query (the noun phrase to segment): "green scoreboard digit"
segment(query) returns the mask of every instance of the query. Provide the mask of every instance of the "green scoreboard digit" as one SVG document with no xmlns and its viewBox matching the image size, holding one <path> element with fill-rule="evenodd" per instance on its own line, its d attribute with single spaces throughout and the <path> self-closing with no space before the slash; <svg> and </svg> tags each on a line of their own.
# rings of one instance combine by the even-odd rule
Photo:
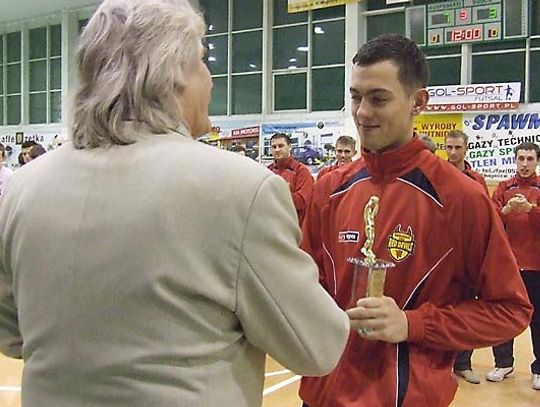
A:
<svg viewBox="0 0 540 407">
<path fill-rule="evenodd" d="M 467 43 L 519 38 L 526 37 L 528 33 L 529 4 L 528 0 L 452 0 L 444 2 L 433 3 L 426 5 L 407 7 L 405 11 L 406 15 L 406 35 L 420 45 L 429 46 L 440 46 Z"/>
</svg>

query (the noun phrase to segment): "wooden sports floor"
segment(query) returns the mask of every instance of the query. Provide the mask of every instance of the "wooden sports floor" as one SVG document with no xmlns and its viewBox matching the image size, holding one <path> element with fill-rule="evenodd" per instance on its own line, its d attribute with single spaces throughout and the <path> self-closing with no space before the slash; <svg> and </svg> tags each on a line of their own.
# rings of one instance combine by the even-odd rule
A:
<svg viewBox="0 0 540 407">
<path fill-rule="evenodd" d="M 532 359 L 529 331 L 517 338 L 515 347 L 516 369 L 516 375 L 500 383 L 485 382 L 484 375 L 493 366 L 491 349 L 483 349 L 475 351 L 473 355 L 473 368 L 483 379 L 480 385 L 469 384 L 460 379 L 458 392 L 451 407 L 540 407 L 540 391 L 531 390 L 529 365 Z M 301 405 L 297 395 L 299 377 L 291 373 L 269 358 L 267 364 L 263 407 L 297 407 Z M 0 407 L 20 407 L 20 383 L 22 368 L 22 362 L 6 358 L 0 355 Z"/>
</svg>

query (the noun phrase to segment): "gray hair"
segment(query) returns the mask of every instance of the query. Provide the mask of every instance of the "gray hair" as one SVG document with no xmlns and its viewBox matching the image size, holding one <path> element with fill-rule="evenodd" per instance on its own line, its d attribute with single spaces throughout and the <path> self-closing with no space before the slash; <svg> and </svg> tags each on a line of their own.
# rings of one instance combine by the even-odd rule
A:
<svg viewBox="0 0 540 407">
<path fill-rule="evenodd" d="M 191 71 L 201 56 L 201 41 L 205 31 L 204 21 L 200 12 L 193 7 L 188 0 L 104 0 L 90 20 L 82 33 L 76 57 L 76 64 L 79 82 L 73 103 L 73 114 L 71 133 L 75 148 L 90 148 L 112 144 L 126 145 L 136 142 L 136 136 L 124 126 L 126 121 L 132 121 L 136 127 L 144 126 L 154 134 L 162 134 L 179 127 L 183 122 L 183 115 L 179 99 Z"/>
</svg>

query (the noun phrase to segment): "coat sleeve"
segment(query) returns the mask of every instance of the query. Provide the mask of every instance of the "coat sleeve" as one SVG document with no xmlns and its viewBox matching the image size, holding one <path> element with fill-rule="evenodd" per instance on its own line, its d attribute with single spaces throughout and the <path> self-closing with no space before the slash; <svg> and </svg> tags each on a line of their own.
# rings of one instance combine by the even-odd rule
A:
<svg viewBox="0 0 540 407">
<path fill-rule="evenodd" d="M 430 347 L 449 350 L 478 348 L 503 343 L 519 335 L 529 324 L 532 312 L 532 308 L 502 224 L 487 196 L 478 194 L 473 196 L 465 196 L 461 203 L 461 214 L 463 218 L 460 230 L 452 231 L 463 238 L 456 238 L 457 261 L 465 270 L 478 295 L 478 299 L 465 300 L 453 305 L 439 307 L 432 303 L 424 303 L 417 310 L 406 311 L 409 323 L 409 341 L 418 342 Z"/>
<path fill-rule="evenodd" d="M 296 181 L 294 185 L 294 191 L 291 191 L 294 205 L 298 213 L 302 216 L 305 212 L 310 201 L 312 194 L 314 185 L 314 181 L 313 177 L 309 171 L 306 167 L 302 166 L 297 173 L 297 177 Z"/>
<path fill-rule="evenodd" d="M 9 357 L 18 358 L 22 358 L 22 337 L 19 330 L 17 308 L 15 303 L 13 294 L 12 277 L 5 269 L 3 265 L 3 256 L 0 256 L 0 352 Z M 1 245 L 0 250 L 3 250 L 3 245 Z"/>
<path fill-rule="evenodd" d="M 502 210 L 506 204 L 507 203 L 504 196 L 504 193 L 506 190 L 505 184 L 502 182 L 497 185 L 497 186 L 494 192 L 493 191 L 492 201 L 499 216 L 503 222 L 504 224 L 505 222 L 505 215 L 502 214 Z"/>
<path fill-rule="evenodd" d="M 237 282 L 237 305 L 236 312 L 249 342 L 263 350 L 284 366 L 299 374 L 313 376 L 327 374 L 335 367 L 343 351 L 349 332 L 349 321 L 346 315 L 318 283 L 316 265 L 308 254 L 299 249 L 300 232 L 297 223 L 294 209 L 287 186 L 279 177 L 270 176 L 264 182 L 254 199 L 246 225 Z"/>
</svg>

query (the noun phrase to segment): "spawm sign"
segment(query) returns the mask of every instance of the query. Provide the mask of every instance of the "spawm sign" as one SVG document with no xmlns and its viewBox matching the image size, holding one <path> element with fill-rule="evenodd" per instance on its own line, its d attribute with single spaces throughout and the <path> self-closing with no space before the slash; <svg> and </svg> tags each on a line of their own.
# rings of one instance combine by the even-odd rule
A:
<svg viewBox="0 0 540 407">
<path fill-rule="evenodd" d="M 532 142 L 540 145 L 540 105 L 529 105 L 529 111 L 512 113 L 488 114 L 465 114 L 463 118 L 463 130 L 469 136 L 468 151 L 467 157 L 474 170 L 478 171 L 485 177 L 486 181 L 499 181 L 512 177 L 515 173 L 515 156 L 514 151 L 515 147 L 524 142 Z"/>
</svg>

